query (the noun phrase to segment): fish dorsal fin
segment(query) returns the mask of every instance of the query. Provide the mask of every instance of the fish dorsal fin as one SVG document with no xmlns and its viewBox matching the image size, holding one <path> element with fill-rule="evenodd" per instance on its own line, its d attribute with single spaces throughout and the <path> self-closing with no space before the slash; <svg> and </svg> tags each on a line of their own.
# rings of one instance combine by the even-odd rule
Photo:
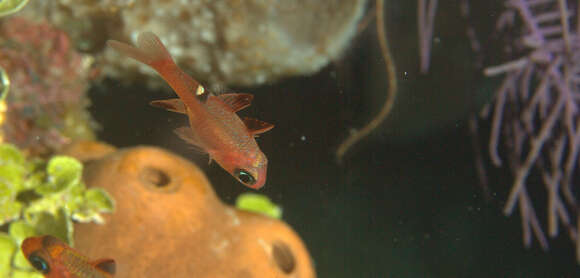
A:
<svg viewBox="0 0 580 278">
<path fill-rule="evenodd" d="M 150 105 L 156 107 L 166 109 L 166 110 L 178 113 L 186 114 L 187 112 L 186 106 L 184 104 L 179 98 L 170 98 L 172 99 L 159 100 L 155 100 L 150 102 Z"/>
<path fill-rule="evenodd" d="M 112 259 L 99 259 L 97 260 L 92 262 L 91 264 L 95 266 L 95 268 L 96 268 L 108 274 L 114 275 L 116 271 L 116 264 L 114 260 Z"/>
<path fill-rule="evenodd" d="M 255 135 L 263 133 L 268 131 L 274 127 L 274 125 L 254 118 L 245 117 L 243 120 L 244 124 L 246 125 L 247 129 L 250 134 Z"/>
<path fill-rule="evenodd" d="M 252 94 L 240 93 L 230 93 L 226 94 L 222 94 L 217 96 L 226 104 L 231 107 L 234 112 L 240 111 L 241 110 L 251 105 L 252 99 L 253 101 L 253 96 Z"/>
<path fill-rule="evenodd" d="M 176 129 L 175 128 L 174 132 L 178 137 L 190 144 L 193 145 L 194 149 L 202 153 L 206 153 L 207 152 L 204 147 L 202 143 L 197 139 L 193 131 L 190 127 L 180 127 Z"/>
</svg>

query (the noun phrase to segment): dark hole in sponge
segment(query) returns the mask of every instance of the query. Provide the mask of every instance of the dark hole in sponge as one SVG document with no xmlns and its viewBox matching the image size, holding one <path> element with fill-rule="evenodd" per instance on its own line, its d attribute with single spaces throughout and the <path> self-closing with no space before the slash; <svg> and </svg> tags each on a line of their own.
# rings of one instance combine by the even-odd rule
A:
<svg viewBox="0 0 580 278">
<path fill-rule="evenodd" d="M 161 188 L 169 186 L 171 182 L 171 178 L 170 177 L 165 171 L 152 167 L 145 167 L 141 172 L 140 176 L 141 182 L 156 187 Z"/>
<path fill-rule="evenodd" d="M 289 274 L 293 272 L 296 266 L 296 262 L 293 254 L 288 245 L 281 241 L 277 241 L 273 243 L 273 257 L 275 261 L 278 266 L 285 274 Z"/>
</svg>

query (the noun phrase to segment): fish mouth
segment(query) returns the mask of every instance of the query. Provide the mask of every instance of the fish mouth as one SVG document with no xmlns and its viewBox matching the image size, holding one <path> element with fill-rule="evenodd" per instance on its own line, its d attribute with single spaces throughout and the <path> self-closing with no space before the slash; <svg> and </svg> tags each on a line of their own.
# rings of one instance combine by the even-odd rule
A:
<svg viewBox="0 0 580 278">
<path fill-rule="evenodd" d="M 260 178 L 260 176 L 257 177 L 259 177 L 254 184 L 250 184 L 238 179 L 239 182 L 250 188 L 255 189 L 259 189 L 264 186 L 265 182 L 265 180 L 264 178 Z"/>
<path fill-rule="evenodd" d="M 266 178 L 267 170 L 266 168 L 263 168 L 258 170 L 257 175 L 258 179 L 255 181 L 257 182 L 252 185 L 246 185 L 249 187 L 257 190 L 263 187 L 264 186 L 266 182 Z"/>
<path fill-rule="evenodd" d="M 246 185 L 247 187 L 258 190 L 259 189 L 263 187 L 265 183 L 266 182 L 263 182 L 260 184 L 257 183 L 253 185 Z"/>
</svg>

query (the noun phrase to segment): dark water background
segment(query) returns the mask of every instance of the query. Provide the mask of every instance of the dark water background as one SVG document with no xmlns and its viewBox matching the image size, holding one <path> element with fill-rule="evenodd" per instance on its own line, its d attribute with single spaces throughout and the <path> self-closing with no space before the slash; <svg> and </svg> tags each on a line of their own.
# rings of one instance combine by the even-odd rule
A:
<svg viewBox="0 0 580 278">
<path fill-rule="evenodd" d="M 493 82 L 482 79 L 473 67 L 474 56 L 464 35 L 464 21 L 459 17 L 457 4 L 441 4 L 435 33 L 439 41 L 435 45 L 431 73 L 425 76 L 418 74 L 415 1 L 387 1 L 388 32 L 397 66 L 400 89 L 394 114 L 378 131 L 355 147 L 347 156 L 343 165 L 338 165 L 333 157 L 335 149 L 351 128 L 360 127 L 376 114 L 385 97 L 386 76 L 372 25 L 358 36 L 343 58 L 314 76 L 295 78 L 256 88 L 235 88 L 255 95 L 253 105 L 240 113 L 274 123 L 277 127 L 257 139 L 269 162 L 267 185 L 260 192 L 269 196 L 284 209 L 283 217 L 300 235 L 308 247 L 320 277 L 580 277 L 579 268 L 575 261 L 573 244 L 564 233 L 550 242 L 550 251 L 542 252 L 535 240 L 531 249 L 523 248 L 520 220 L 517 212 L 508 218 L 500 212 L 513 178 L 508 172 L 494 169 L 488 164 L 492 193 L 488 202 L 479 187 L 467 122 L 468 113 L 478 110 L 493 88 Z M 220 197 L 230 204 L 246 189 L 216 164 L 207 165 L 207 157 L 197 154 L 173 134 L 172 130 L 187 123 L 184 116 L 150 107 L 148 101 L 172 96 L 168 90 L 149 90 L 141 84 L 123 85 L 113 79 L 94 86 L 90 93 L 93 102 L 92 113 L 103 126 L 99 138 L 120 147 L 144 144 L 164 147 L 195 161 L 205 172 Z M 535 196 L 536 210 L 545 228 L 545 197 Z M 487 124 L 482 120 L 482 142 L 486 144 Z M 492 19 L 494 11 L 488 11 Z"/>
</svg>

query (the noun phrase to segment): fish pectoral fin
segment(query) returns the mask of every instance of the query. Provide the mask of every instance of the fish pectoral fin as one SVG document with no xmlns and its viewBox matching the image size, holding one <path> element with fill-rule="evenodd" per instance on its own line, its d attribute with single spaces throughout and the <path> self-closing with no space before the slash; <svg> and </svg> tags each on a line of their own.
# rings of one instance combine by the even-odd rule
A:
<svg viewBox="0 0 580 278">
<path fill-rule="evenodd" d="M 251 105 L 252 99 L 253 101 L 253 96 L 252 94 L 240 93 L 226 93 L 228 94 L 224 94 L 218 95 L 218 96 L 222 102 L 223 102 L 232 108 L 233 111 L 236 112 L 241 110 Z"/>
<path fill-rule="evenodd" d="M 98 269 L 109 274 L 114 275 L 116 271 L 116 264 L 114 260 L 112 259 L 99 259 L 97 260 L 92 262 L 91 264 L 95 266 Z"/>
<path fill-rule="evenodd" d="M 246 117 L 242 120 L 246 126 L 249 133 L 253 135 L 261 134 L 270 130 L 274 127 L 274 125 L 254 118 Z"/>
<path fill-rule="evenodd" d="M 172 99 L 159 100 L 155 100 L 150 102 L 150 105 L 156 107 L 166 109 L 166 110 L 178 113 L 187 114 L 187 109 L 184 103 L 178 98 L 170 98 Z"/>
<path fill-rule="evenodd" d="M 181 127 L 174 130 L 174 133 L 180 138 L 193 146 L 193 149 L 202 153 L 206 153 L 207 152 L 199 140 L 198 140 L 193 131 L 190 127 Z"/>
</svg>

